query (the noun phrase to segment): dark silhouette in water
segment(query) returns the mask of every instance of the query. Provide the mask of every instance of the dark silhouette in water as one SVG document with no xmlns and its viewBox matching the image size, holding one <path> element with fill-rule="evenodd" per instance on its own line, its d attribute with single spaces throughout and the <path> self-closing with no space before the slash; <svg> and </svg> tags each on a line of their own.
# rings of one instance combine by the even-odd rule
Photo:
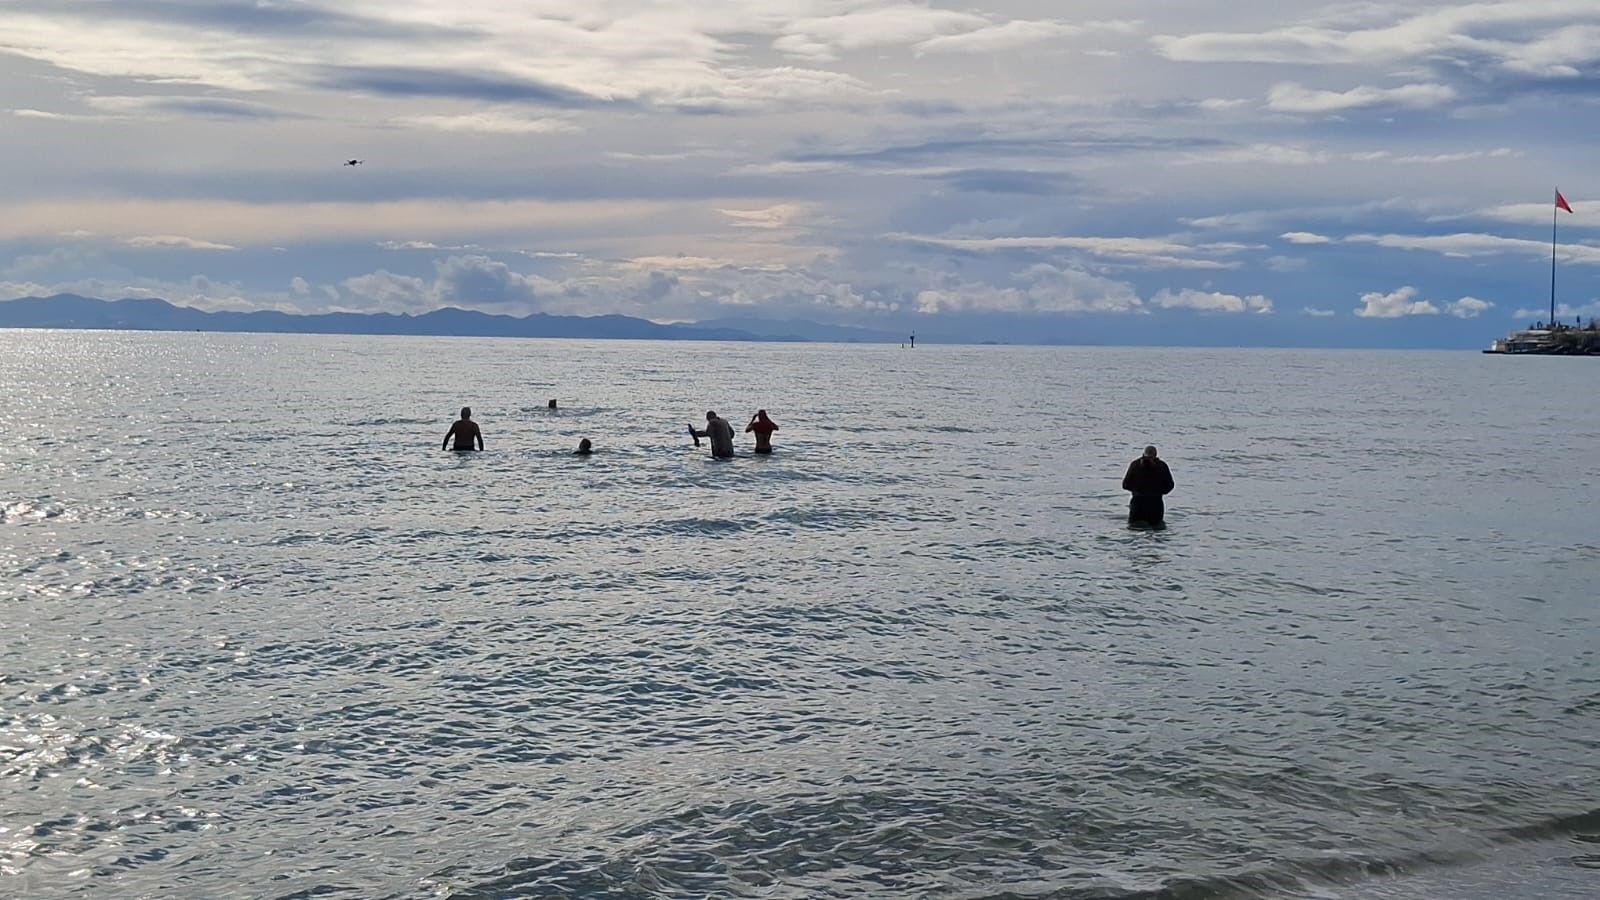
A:
<svg viewBox="0 0 1600 900">
<path fill-rule="evenodd" d="M 1164 496 L 1175 488 L 1169 468 L 1165 462 L 1158 457 L 1156 447 L 1147 445 L 1142 456 L 1131 463 L 1122 482 L 1122 488 L 1132 494 L 1129 506 L 1129 524 L 1158 528 L 1164 528 Z"/>
<path fill-rule="evenodd" d="M 559 407 L 556 399 L 550 399 L 547 405 L 548 409 L 555 410 Z"/>
<path fill-rule="evenodd" d="M 710 438 L 712 457 L 717 458 L 730 458 L 734 456 L 732 425 L 712 411 L 708 411 L 706 415 L 707 425 L 704 431 L 696 431 L 691 424 L 689 429 L 698 447 L 698 438 L 705 437 Z"/>
<path fill-rule="evenodd" d="M 448 448 L 453 437 L 455 442 L 453 450 L 458 451 L 482 450 L 484 446 L 480 428 L 477 423 L 471 421 L 471 407 L 462 407 L 460 414 L 460 419 L 453 423 L 446 435 L 441 449 Z"/>
<path fill-rule="evenodd" d="M 779 426 L 769 418 L 766 410 L 760 409 L 752 418 L 745 430 L 746 433 L 754 433 L 756 442 L 754 452 L 758 454 L 772 454 L 771 437 L 772 433 L 779 430 Z"/>
<path fill-rule="evenodd" d="M 351 167 L 360 165 L 364 163 L 364 160 L 356 159 L 348 159 L 343 165 L 347 167 Z"/>
<path fill-rule="evenodd" d="M 574 455 L 590 455 L 593 453 L 591 440 L 588 438 L 582 438 L 579 442 L 577 450 L 574 451 Z"/>
</svg>

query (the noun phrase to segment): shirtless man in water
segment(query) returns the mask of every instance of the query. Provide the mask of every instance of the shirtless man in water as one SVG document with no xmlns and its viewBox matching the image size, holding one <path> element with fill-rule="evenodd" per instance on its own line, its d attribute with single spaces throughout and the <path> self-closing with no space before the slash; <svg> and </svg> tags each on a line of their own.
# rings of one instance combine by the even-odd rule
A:
<svg viewBox="0 0 1600 900">
<path fill-rule="evenodd" d="M 454 438 L 455 443 L 452 449 L 456 451 L 463 451 L 482 450 L 484 446 L 480 428 L 477 423 L 471 421 L 471 407 L 462 407 L 460 414 L 460 419 L 453 423 L 443 442 L 441 449 L 449 448 L 450 440 Z"/>
</svg>

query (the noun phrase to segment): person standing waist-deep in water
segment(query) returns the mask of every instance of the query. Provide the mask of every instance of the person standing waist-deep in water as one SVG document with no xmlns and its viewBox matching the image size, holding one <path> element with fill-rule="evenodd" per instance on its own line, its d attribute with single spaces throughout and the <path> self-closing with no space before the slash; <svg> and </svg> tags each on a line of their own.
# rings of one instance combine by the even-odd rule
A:
<svg viewBox="0 0 1600 900">
<path fill-rule="evenodd" d="M 1122 488 L 1132 494 L 1129 506 L 1129 524 L 1159 528 L 1164 527 L 1164 496 L 1174 490 L 1174 482 L 1167 464 L 1157 456 L 1157 447 L 1147 445 L 1142 456 L 1131 463 L 1122 482 Z"/>
<path fill-rule="evenodd" d="M 757 411 L 745 429 L 745 433 L 754 433 L 756 443 L 753 451 L 758 454 L 772 454 L 771 437 L 772 433 L 779 430 L 779 426 L 769 418 L 767 412 L 763 409 Z"/>
<path fill-rule="evenodd" d="M 484 445 L 479 425 L 471 420 L 472 410 L 468 407 L 462 407 L 460 414 L 460 418 L 454 422 L 445 437 L 441 449 L 449 448 L 458 451 L 482 450 Z M 452 437 L 454 441 L 453 448 L 449 447 Z"/>
<path fill-rule="evenodd" d="M 717 458 L 730 458 L 734 456 L 733 438 L 734 434 L 731 424 L 721 418 L 713 411 L 708 411 L 706 415 L 707 425 L 703 431 L 698 431 L 690 427 L 690 431 L 696 438 L 705 437 L 710 439 L 712 457 Z"/>
</svg>

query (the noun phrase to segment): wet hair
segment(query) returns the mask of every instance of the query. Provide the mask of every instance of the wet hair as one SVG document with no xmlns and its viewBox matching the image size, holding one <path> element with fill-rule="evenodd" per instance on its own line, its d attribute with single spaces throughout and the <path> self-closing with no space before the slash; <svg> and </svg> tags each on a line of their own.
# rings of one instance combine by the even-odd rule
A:
<svg viewBox="0 0 1600 900">
<path fill-rule="evenodd" d="M 1147 445 L 1143 452 L 1144 457 L 1155 458 L 1157 455 L 1157 448 L 1153 445 Z"/>
<path fill-rule="evenodd" d="M 463 406 L 460 412 L 461 418 L 466 419 L 471 417 L 472 411 L 470 407 Z"/>
<path fill-rule="evenodd" d="M 591 440 L 588 438 L 582 438 L 579 443 L 579 450 L 587 450 L 591 448 Z"/>
</svg>

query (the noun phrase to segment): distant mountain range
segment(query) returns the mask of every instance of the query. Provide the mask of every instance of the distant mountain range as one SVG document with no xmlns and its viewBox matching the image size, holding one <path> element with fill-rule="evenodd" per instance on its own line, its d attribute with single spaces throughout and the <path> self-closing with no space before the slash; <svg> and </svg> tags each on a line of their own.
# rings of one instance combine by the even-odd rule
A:
<svg viewBox="0 0 1600 900">
<path fill-rule="evenodd" d="M 68 294 L 0 301 L 0 327 L 280 333 L 616 339 L 759 341 L 840 341 L 879 343 L 902 340 L 883 332 L 795 320 L 783 321 L 743 318 L 681 324 L 662 324 L 623 315 L 571 316 L 536 314 L 520 317 L 489 314 L 449 307 L 414 316 L 383 313 L 292 314 L 273 311 L 237 312 L 210 312 L 176 305 L 156 298 L 131 298 L 109 301 Z"/>
</svg>

